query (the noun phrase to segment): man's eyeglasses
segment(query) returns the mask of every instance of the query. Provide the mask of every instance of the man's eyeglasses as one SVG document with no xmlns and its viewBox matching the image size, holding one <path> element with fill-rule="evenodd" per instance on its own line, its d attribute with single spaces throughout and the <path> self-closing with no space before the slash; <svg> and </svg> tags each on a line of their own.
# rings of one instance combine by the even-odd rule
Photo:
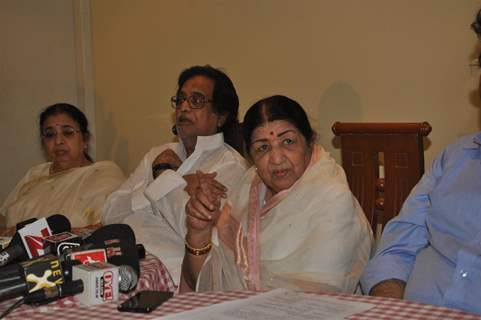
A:
<svg viewBox="0 0 481 320">
<path fill-rule="evenodd" d="M 172 96 L 170 100 L 171 100 L 171 104 L 172 108 L 176 109 L 177 108 L 185 101 L 187 101 L 189 105 L 192 109 L 198 109 L 204 107 L 205 104 L 213 102 L 213 100 L 209 100 L 207 97 L 202 94 L 197 92 L 193 92 L 192 94 L 187 97 L 184 95 L 180 94 L 176 96 Z"/>
<path fill-rule="evenodd" d="M 62 126 L 60 130 L 58 132 L 56 129 L 52 128 L 47 128 L 43 130 L 42 135 L 45 139 L 50 140 L 55 139 L 59 133 L 60 132 L 62 136 L 66 139 L 69 139 L 74 137 L 77 132 L 81 131 L 70 126 Z"/>
<path fill-rule="evenodd" d="M 472 73 L 474 73 L 481 68 L 481 53 L 477 58 L 472 61 L 469 65 L 470 68 Z"/>
</svg>

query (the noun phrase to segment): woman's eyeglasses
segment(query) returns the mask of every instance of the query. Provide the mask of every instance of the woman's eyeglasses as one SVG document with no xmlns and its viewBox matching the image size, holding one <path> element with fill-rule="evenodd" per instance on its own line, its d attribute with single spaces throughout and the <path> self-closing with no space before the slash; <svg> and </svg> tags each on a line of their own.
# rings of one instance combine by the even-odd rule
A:
<svg viewBox="0 0 481 320">
<path fill-rule="evenodd" d="M 197 92 L 193 92 L 191 95 L 187 96 L 180 94 L 176 96 L 172 96 L 170 100 L 171 100 L 171 104 L 172 108 L 176 109 L 177 108 L 185 101 L 187 101 L 189 105 L 192 109 L 199 109 L 203 107 L 206 103 L 210 103 L 214 101 L 213 100 L 209 100 L 207 97 L 202 94 Z"/>
<path fill-rule="evenodd" d="M 55 128 L 47 128 L 43 130 L 42 135 L 45 139 L 50 140 L 55 139 L 59 133 L 66 139 L 69 139 L 74 137 L 77 132 L 81 131 L 70 126 L 62 126 L 60 130 L 56 130 Z"/>
</svg>

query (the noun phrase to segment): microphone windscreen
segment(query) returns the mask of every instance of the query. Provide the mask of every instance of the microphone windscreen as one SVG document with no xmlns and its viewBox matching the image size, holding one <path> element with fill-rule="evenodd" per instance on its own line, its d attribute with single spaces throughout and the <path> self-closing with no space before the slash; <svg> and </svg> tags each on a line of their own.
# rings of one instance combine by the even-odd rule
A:
<svg viewBox="0 0 481 320">
<path fill-rule="evenodd" d="M 63 215 L 59 214 L 55 214 L 46 218 L 48 224 L 53 234 L 69 231 L 71 230 L 71 225 L 69 220 Z"/>
<path fill-rule="evenodd" d="M 107 258 L 110 263 L 118 266 L 127 265 L 131 266 L 137 274 L 140 274 L 139 259 L 136 244 L 135 235 L 132 229 L 127 224 L 110 224 L 102 227 L 94 231 L 86 240 L 87 243 L 91 243 L 98 248 L 105 248 L 107 253 Z"/>
<path fill-rule="evenodd" d="M 119 291 L 125 293 L 129 292 L 135 288 L 138 282 L 138 276 L 134 269 L 131 266 L 127 265 L 122 265 L 120 266 L 119 267 Z"/>
</svg>

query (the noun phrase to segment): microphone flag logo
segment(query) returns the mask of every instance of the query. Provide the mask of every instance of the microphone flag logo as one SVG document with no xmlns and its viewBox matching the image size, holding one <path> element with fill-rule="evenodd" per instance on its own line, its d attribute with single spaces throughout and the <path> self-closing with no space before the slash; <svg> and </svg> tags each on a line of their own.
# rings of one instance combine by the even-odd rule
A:
<svg viewBox="0 0 481 320">
<path fill-rule="evenodd" d="M 45 270 L 43 276 L 39 277 L 36 275 L 32 273 L 28 274 L 26 278 L 27 282 L 34 283 L 35 285 L 29 291 L 30 293 L 44 288 L 50 288 L 55 286 L 55 283 L 48 280 L 48 278 L 52 275 L 52 271 L 50 270 Z"/>
<path fill-rule="evenodd" d="M 29 224 L 18 231 L 29 257 L 29 258 L 33 258 L 41 256 L 45 254 L 43 238 L 51 235 L 52 233 L 47 222 L 45 218 L 41 218 L 43 219 L 39 219 L 33 223 Z"/>
<path fill-rule="evenodd" d="M 83 264 L 89 264 L 99 262 L 107 262 L 107 257 L 105 249 L 93 249 L 89 250 L 76 252 L 72 252 L 69 257 L 70 257 L 70 259 L 79 261 Z"/>
<path fill-rule="evenodd" d="M 102 297 L 103 301 L 108 301 L 113 300 L 114 295 L 113 292 L 113 272 L 111 271 L 106 271 L 103 275 L 101 279 L 100 290 L 100 296 Z"/>
<path fill-rule="evenodd" d="M 63 284 L 64 280 L 63 277 L 62 268 L 59 259 L 52 255 L 46 255 L 32 260 L 28 260 L 20 263 L 24 273 L 25 279 L 28 285 L 28 291 L 33 292 L 40 289 L 53 287 L 57 285 Z"/>
</svg>

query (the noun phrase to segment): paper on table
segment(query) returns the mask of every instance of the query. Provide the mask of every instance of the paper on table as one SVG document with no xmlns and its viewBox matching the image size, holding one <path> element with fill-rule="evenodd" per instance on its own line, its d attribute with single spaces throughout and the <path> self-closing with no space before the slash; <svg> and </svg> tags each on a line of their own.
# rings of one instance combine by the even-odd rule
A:
<svg viewBox="0 0 481 320">
<path fill-rule="evenodd" d="M 346 301 L 330 297 L 313 294 L 298 293 L 284 289 L 277 289 L 272 291 L 244 299 L 226 302 L 200 308 L 155 319 L 172 320 L 192 319 L 203 320 L 253 320 L 257 319 L 272 320 L 341 319 L 353 314 L 360 313 L 376 306 L 372 304 Z"/>
</svg>

